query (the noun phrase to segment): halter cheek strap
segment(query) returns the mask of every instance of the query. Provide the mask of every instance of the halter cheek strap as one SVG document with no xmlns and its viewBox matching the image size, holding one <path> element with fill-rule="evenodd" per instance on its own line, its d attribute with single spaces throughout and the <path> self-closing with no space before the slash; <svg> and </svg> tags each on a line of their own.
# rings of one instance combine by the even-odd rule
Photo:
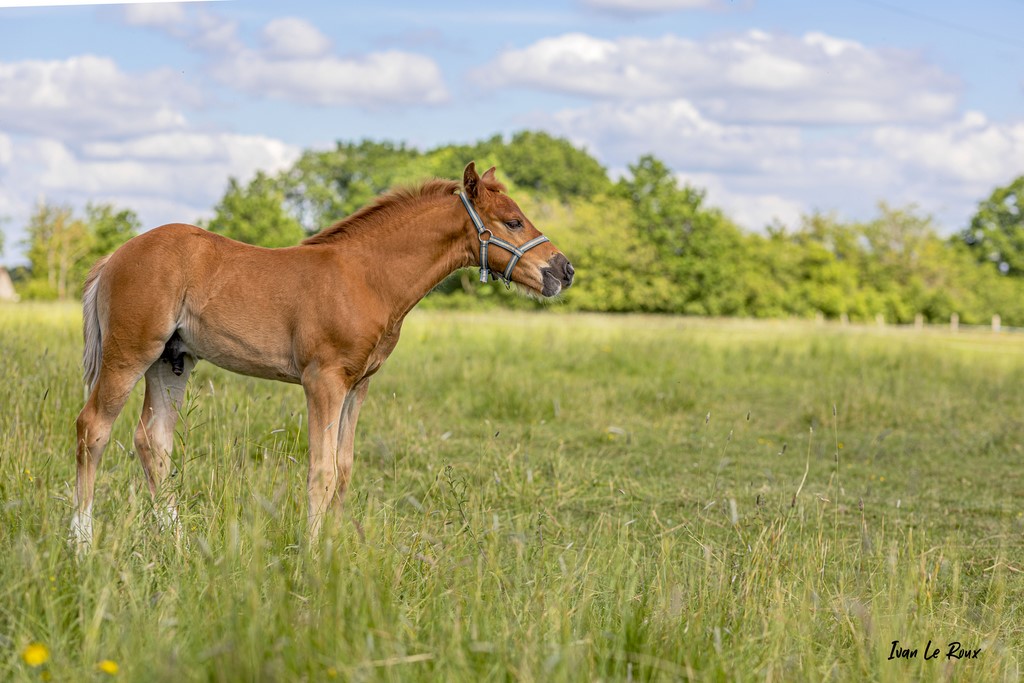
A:
<svg viewBox="0 0 1024 683">
<path fill-rule="evenodd" d="M 460 191 L 459 196 L 478 234 L 480 245 L 480 283 L 486 283 L 491 276 L 500 280 L 510 289 L 511 275 L 514 268 L 525 253 L 536 246 L 549 241 L 546 236 L 541 235 L 518 247 L 502 239 L 495 237 L 491 231 L 485 227 L 481 218 L 466 195 Z M 503 273 L 496 275 L 490 270 L 488 263 L 488 250 L 490 243 L 509 252 L 512 256 Z"/>
</svg>

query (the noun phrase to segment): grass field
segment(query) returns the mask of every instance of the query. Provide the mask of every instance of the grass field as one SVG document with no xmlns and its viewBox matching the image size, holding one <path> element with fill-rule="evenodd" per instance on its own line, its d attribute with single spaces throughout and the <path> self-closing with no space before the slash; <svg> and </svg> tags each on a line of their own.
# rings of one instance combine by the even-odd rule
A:
<svg viewBox="0 0 1024 683">
<path fill-rule="evenodd" d="M 93 552 L 78 563 L 67 543 L 73 470 L 73 424 L 82 401 L 80 315 L 74 307 L 21 305 L 0 309 L 0 681 L 84 681 L 117 678 L 137 681 L 513 680 L 1016 681 L 1022 678 L 1024 631 L 1024 339 L 1005 335 L 900 331 L 793 323 L 708 322 L 669 318 L 488 314 L 413 313 L 397 351 L 375 380 L 358 429 L 355 479 L 344 516 L 331 521 L 319 547 L 304 546 L 305 418 L 300 388 L 234 376 L 204 364 L 195 373 L 183 414 L 173 487 L 181 504 L 181 536 L 160 529 L 130 441 L 142 399 L 136 389 L 103 461 L 98 482 L 97 539 Z M 894 640 L 916 656 L 890 659 Z M 948 659 L 952 642 L 977 656 Z"/>
</svg>

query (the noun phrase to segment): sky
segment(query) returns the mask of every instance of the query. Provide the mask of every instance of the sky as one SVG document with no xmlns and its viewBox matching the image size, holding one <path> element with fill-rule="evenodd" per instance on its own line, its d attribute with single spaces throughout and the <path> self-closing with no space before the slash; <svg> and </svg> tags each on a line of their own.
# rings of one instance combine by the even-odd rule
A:
<svg viewBox="0 0 1024 683">
<path fill-rule="evenodd" d="M 658 155 L 683 181 L 707 190 L 707 200 L 748 230 L 760 230 L 775 221 L 794 227 L 808 211 L 834 212 L 841 220 L 869 220 L 882 200 L 897 206 L 916 205 L 945 235 L 965 227 L 980 201 L 1024 171 L 1024 0 L 555 0 L 519 2 L 273 2 L 262 0 L 84 5 L 71 0 L 0 2 L 0 217 L 7 242 L 0 263 L 24 263 L 24 225 L 40 200 L 82 208 L 89 202 L 107 202 L 136 210 L 146 227 L 210 217 L 231 176 L 245 181 L 259 170 L 273 173 L 289 167 L 304 149 L 330 149 L 336 140 L 385 139 L 424 148 L 534 129 L 566 137 L 590 152 L 616 177 L 645 153 Z"/>
</svg>

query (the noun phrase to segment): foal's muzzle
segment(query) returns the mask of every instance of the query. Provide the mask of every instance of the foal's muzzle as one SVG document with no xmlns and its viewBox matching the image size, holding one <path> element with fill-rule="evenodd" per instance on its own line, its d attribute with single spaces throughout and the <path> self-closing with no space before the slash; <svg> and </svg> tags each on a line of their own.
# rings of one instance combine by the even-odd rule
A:
<svg viewBox="0 0 1024 683">
<path fill-rule="evenodd" d="M 541 270 L 543 281 L 542 295 L 546 297 L 554 296 L 572 285 L 575 271 L 572 265 L 563 254 L 557 252 L 549 261 L 547 266 Z"/>
</svg>

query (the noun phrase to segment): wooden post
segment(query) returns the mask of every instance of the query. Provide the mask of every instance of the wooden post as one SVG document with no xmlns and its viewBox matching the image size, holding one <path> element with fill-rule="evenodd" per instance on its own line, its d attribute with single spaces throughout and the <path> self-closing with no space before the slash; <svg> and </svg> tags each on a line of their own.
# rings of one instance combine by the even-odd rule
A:
<svg viewBox="0 0 1024 683">
<path fill-rule="evenodd" d="M 815 320 L 818 325 L 824 324 L 825 320 L 824 314 L 820 311 L 816 311 Z"/>
<path fill-rule="evenodd" d="M 916 330 L 922 330 L 924 322 L 923 315 L 924 314 L 918 313 L 915 316 L 914 326 Z"/>
<path fill-rule="evenodd" d="M 849 325 L 849 317 L 847 313 L 843 312 L 840 316 L 840 321 L 841 325 L 845 326 Z"/>
<path fill-rule="evenodd" d="M 875 318 L 877 326 L 884 326 L 885 324 L 885 318 L 883 314 L 879 313 L 877 313 Z"/>
<path fill-rule="evenodd" d="M 993 315 L 991 324 L 992 326 L 992 331 L 995 333 L 999 333 L 1001 330 L 1001 318 L 999 314 Z"/>
<path fill-rule="evenodd" d="M 958 313 L 951 313 L 950 324 L 950 328 L 952 332 L 958 332 L 959 326 L 959 317 Z"/>
</svg>

